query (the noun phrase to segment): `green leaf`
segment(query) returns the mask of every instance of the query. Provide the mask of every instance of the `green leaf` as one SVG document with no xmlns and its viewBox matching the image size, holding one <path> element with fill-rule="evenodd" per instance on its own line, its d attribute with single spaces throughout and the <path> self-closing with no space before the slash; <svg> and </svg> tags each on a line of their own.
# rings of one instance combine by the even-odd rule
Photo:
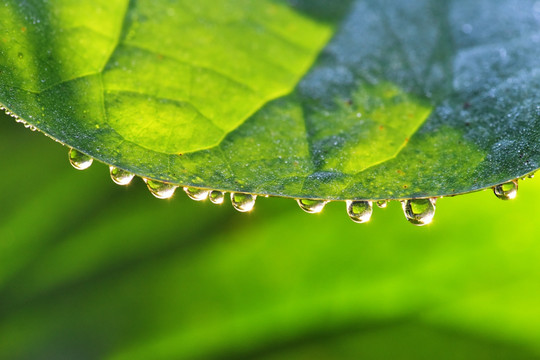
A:
<svg viewBox="0 0 540 360">
<path fill-rule="evenodd" d="M 4 1 L 0 11 L 0 103 L 50 136 L 99 160 L 147 178 L 196 187 L 312 199 L 396 199 L 450 195 L 473 191 L 518 178 L 540 168 L 540 121 L 539 16 L 535 0 L 471 1 L 462 0 L 344 1 L 337 6 L 331 1 L 238 0 L 164 1 L 92 1 L 22 2 Z"/>
</svg>

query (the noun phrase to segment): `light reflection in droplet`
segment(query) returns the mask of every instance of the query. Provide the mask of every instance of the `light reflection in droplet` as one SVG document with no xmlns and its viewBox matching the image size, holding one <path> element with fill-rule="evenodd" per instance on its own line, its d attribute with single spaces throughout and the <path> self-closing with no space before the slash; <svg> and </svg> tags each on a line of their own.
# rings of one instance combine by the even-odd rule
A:
<svg viewBox="0 0 540 360">
<path fill-rule="evenodd" d="M 149 179 L 143 179 L 147 185 L 149 190 L 156 198 L 161 199 L 168 199 L 172 197 L 177 187 L 175 185 L 168 183 L 158 181 Z"/>
<path fill-rule="evenodd" d="M 301 199 L 297 199 L 297 202 L 301 209 L 308 213 L 312 214 L 319 213 L 323 210 L 328 201 L 322 200 Z"/>
<path fill-rule="evenodd" d="M 209 190 L 191 187 L 184 187 L 184 190 L 190 199 L 197 201 L 203 201 L 207 199 L 209 194 Z"/>
<path fill-rule="evenodd" d="M 254 207 L 257 196 L 255 195 L 244 193 L 231 193 L 231 200 L 233 207 L 237 210 L 241 212 L 247 212 L 251 211 Z"/>
<path fill-rule="evenodd" d="M 436 205 L 435 207 L 436 201 L 434 197 L 429 199 L 415 199 L 402 201 L 402 206 L 406 219 L 411 223 L 418 226 L 422 226 L 430 224 L 433 220 L 435 213 Z"/>
<path fill-rule="evenodd" d="M 93 162 L 93 158 L 75 149 L 70 149 L 68 154 L 69 160 L 71 164 L 75 169 L 79 170 L 83 170 L 87 169 L 91 166 Z"/>
<path fill-rule="evenodd" d="M 111 166 L 109 167 L 110 171 L 110 176 L 114 183 L 124 186 L 130 184 L 133 178 L 134 178 L 134 174 L 131 173 L 127 171 Z"/>
<path fill-rule="evenodd" d="M 352 221 L 359 223 L 365 223 L 370 221 L 372 216 L 373 209 L 373 205 L 371 201 L 352 201 L 349 200 L 345 202 L 347 207 L 347 212 Z"/>
<path fill-rule="evenodd" d="M 517 179 L 512 181 L 498 185 L 494 187 L 493 188 L 494 193 L 499 199 L 504 200 L 511 200 L 516 198 L 517 197 L 518 187 L 518 183 Z"/>
<path fill-rule="evenodd" d="M 387 208 L 388 204 L 389 203 L 385 200 L 380 200 L 382 201 L 377 201 L 376 204 L 378 207 L 382 209 Z"/>
<path fill-rule="evenodd" d="M 220 205 L 218 204 L 223 204 L 225 195 L 224 192 L 214 190 L 210 192 L 209 197 L 210 201 L 214 204 Z"/>
</svg>

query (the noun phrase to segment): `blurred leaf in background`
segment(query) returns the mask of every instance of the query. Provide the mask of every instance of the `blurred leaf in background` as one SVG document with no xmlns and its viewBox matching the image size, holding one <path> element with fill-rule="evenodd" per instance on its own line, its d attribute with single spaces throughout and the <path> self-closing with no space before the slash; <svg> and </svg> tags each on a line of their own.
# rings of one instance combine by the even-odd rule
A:
<svg viewBox="0 0 540 360">
<path fill-rule="evenodd" d="M 321 358 L 414 359 L 540 359 L 540 229 L 536 220 L 540 207 L 540 183 L 536 180 L 522 181 L 519 197 L 510 203 L 497 200 L 490 191 L 439 200 L 435 223 L 423 229 L 406 223 L 398 203 L 391 203 L 387 210 L 376 209 L 371 223 L 359 226 L 348 219 L 343 202 L 330 203 L 322 214 L 310 215 L 303 213 L 292 199 L 259 199 L 253 214 L 239 214 L 230 207 L 194 202 L 179 192 L 170 202 L 154 199 L 139 180 L 126 189 L 112 184 L 105 165 L 97 164 L 85 172 L 74 171 L 68 163 L 65 148 L 36 133 L 31 133 L 5 115 L 0 120 L 0 164 L 2 171 L 0 238 L 0 359 L 195 359 L 222 358 L 305 359 Z"/>
</svg>

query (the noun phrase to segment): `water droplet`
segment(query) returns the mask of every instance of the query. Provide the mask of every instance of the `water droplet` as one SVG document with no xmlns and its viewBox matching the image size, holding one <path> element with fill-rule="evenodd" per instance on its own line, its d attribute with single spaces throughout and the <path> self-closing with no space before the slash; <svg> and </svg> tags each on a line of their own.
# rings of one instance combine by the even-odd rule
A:
<svg viewBox="0 0 540 360">
<path fill-rule="evenodd" d="M 224 192 L 214 190 L 210 192 L 209 197 L 210 201 L 214 204 L 223 204 L 224 200 L 224 196 L 225 196 Z"/>
<path fill-rule="evenodd" d="M 515 199 L 517 195 L 518 187 L 518 182 L 519 181 L 516 180 L 501 184 L 494 187 L 493 188 L 494 193 L 499 199 L 504 200 L 508 200 Z"/>
<path fill-rule="evenodd" d="M 117 168 L 113 166 L 110 166 L 110 175 L 113 182 L 119 185 L 126 185 L 130 184 L 135 175 L 127 171 Z"/>
<path fill-rule="evenodd" d="M 156 198 L 161 199 L 168 199 L 172 197 L 177 187 L 178 186 L 168 183 L 158 181 L 149 179 L 143 179 L 147 185 L 149 190 Z"/>
<path fill-rule="evenodd" d="M 68 156 L 69 156 L 69 160 L 71 164 L 75 169 L 82 170 L 88 169 L 92 164 L 93 162 L 93 158 L 85 154 L 74 149 L 70 149 Z"/>
<path fill-rule="evenodd" d="M 184 187 L 184 190 L 190 199 L 197 201 L 203 201 L 207 199 L 209 194 L 209 190 L 202 189 L 198 188 L 188 187 Z"/>
<path fill-rule="evenodd" d="M 21 60 L 24 56 L 25 55 L 21 52 L 20 53 L 19 51 L 18 56 Z"/>
<path fill-rule="evenodd" d="M 373 205 L 371 201 L 352 201 L 348 200 L 350 201 L 346 201 L 347 209 L 348 214 L 352 221 L 359 223 L 365 223 L 371 220 L 373 209 Z"/>
<path fill-rule="evenodd" d="M 231 193 L 231 200 L 233 207 L 237 210 L 241 212 L 248 212 L 252 210 L 255 204 L 255 203 L 257 196 L 255 195 L 244 193 Z"/>
<path fill-rule="evenodd" d="M 301 199 L 297 199 L 297 202 L 301 209 L 310 214 L 319 213 L 323 210 L 328 201 L 321 200 Z"/>
<path fill-rule="evenodd" d="M 433 220 L 435 214 L 435 210 L 436 198 L 431 198 L 429 199 L 414 199 L 410 200 L 402 201 L 402 206 L 406 219 L 411 223 L 418 226 L 422 226 L 430 224 Z"/>
<path fill-rule="evenodd" d="M 25 128 L 35 132 L 36 130 L 37 132 L 37 128 L 34 126 L 25 122 L 24 125 Z"/>
<path fill-rule="evenodd" d="M 376 204 L 378 207 L 382 209 L 387 208 L 388 204 L 389 203 L 385 200 L 380 200 L 382 201 L 377 201 Z"/>
</svg>

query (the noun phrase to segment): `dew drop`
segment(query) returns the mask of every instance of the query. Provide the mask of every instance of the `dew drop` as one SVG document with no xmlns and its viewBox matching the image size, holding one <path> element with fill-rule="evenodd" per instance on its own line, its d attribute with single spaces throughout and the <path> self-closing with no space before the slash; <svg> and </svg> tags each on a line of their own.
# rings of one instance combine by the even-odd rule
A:
<svg viewBox="0 0 540 360">
<path fill-rule="evenodd" d="M 119 185 L 126 185 L 130 184 L 135 175 L 127 171 L 111 166 L 109 167 L 110 171 L 110 175 L 113 182 Z"/>
<path fill-rule="evenodd" d="M 499 199 L 504 200 L 508 200 L 515 199 L 517 195 L 518 189 L 518 182 L 519 181 L 516 180 L 501 184 L 494 187 L 493 188 L 494 193 Z"/>
<path fill-rule="evenodd" d="M 20 60 L 21 59 L 25 56 L 24 55 L 22 52 L 18 52 L 18 56 Z"/>
<path fill-rule="evenodd" d="M 241 212 L 248 212 L 252 210 L 255 204 L 256 198 L 258 196 L 254 195 L 245 193 L 231 193 L 231 200 L 233 207 L 237 210 Z"/>
<path fill-rule="evenodd" d="M 209 190 L 202 189 L 198 188 L 188 187 L 184 187 L 184 190 L 190 199 L 197 201 L 203 201 L 207 199 L 209 194 Z"/>
<path fill-rule="evenodd" d="M 71 164 L 75 169 L 79 170 L 83 170 L 87 169 L 91 166 L 93 162 L 93 158 L 79 151 L 71 148 L 68 154 L 69 160 Z"/>
<path fill-rule="evenodd" d="M 352 221 L 359 223 L 364 223 L 369 222 L 372 216 L 373 209 L 373 205 L 371 201 L 351 201 L 346 201 L 347 208 L 347 212 Z"/>
<path fill-rule="evenodd" d="M 328 201 L 321 200 L 301 199 L 297 199 L 297 202 L 301 209 L 310 214 L 319 213 L 323 210 Z"/>
<path fill-rule="evenodd" d="M 377 201 L 376 204 L 378 207 L 382 209 L 387 208 L 388 204 L 389 203 L 385 200 L 380 200 L 382 201 Z"/>
<path fill-rule="evenodd" d="M 214 190 L 210 192 L 209 197 L 210 201 L 214 204 L 223 204 L 224 200 L 224 196 L 225 196 L 224 192 Z"/>
<path fill-rule="evenodd" d="M 436 198 L 431 198 L 429 199 L 418 199 L 406 200 L 401 202 L 405 217 L 411 223 L 418 226 L 422 226 L 430 224 L 433 220 L 435 214 L 435 210 Z"/>
<path fill-rule="evenodd" d="M 158 181 L 149 179 L 143 179 L 147 185 L 149 190 L 156 198 L 161 199 L 168 199 L 172 197 L 177 187 L 178 186 L 168 183 Z"/>
</svg>

